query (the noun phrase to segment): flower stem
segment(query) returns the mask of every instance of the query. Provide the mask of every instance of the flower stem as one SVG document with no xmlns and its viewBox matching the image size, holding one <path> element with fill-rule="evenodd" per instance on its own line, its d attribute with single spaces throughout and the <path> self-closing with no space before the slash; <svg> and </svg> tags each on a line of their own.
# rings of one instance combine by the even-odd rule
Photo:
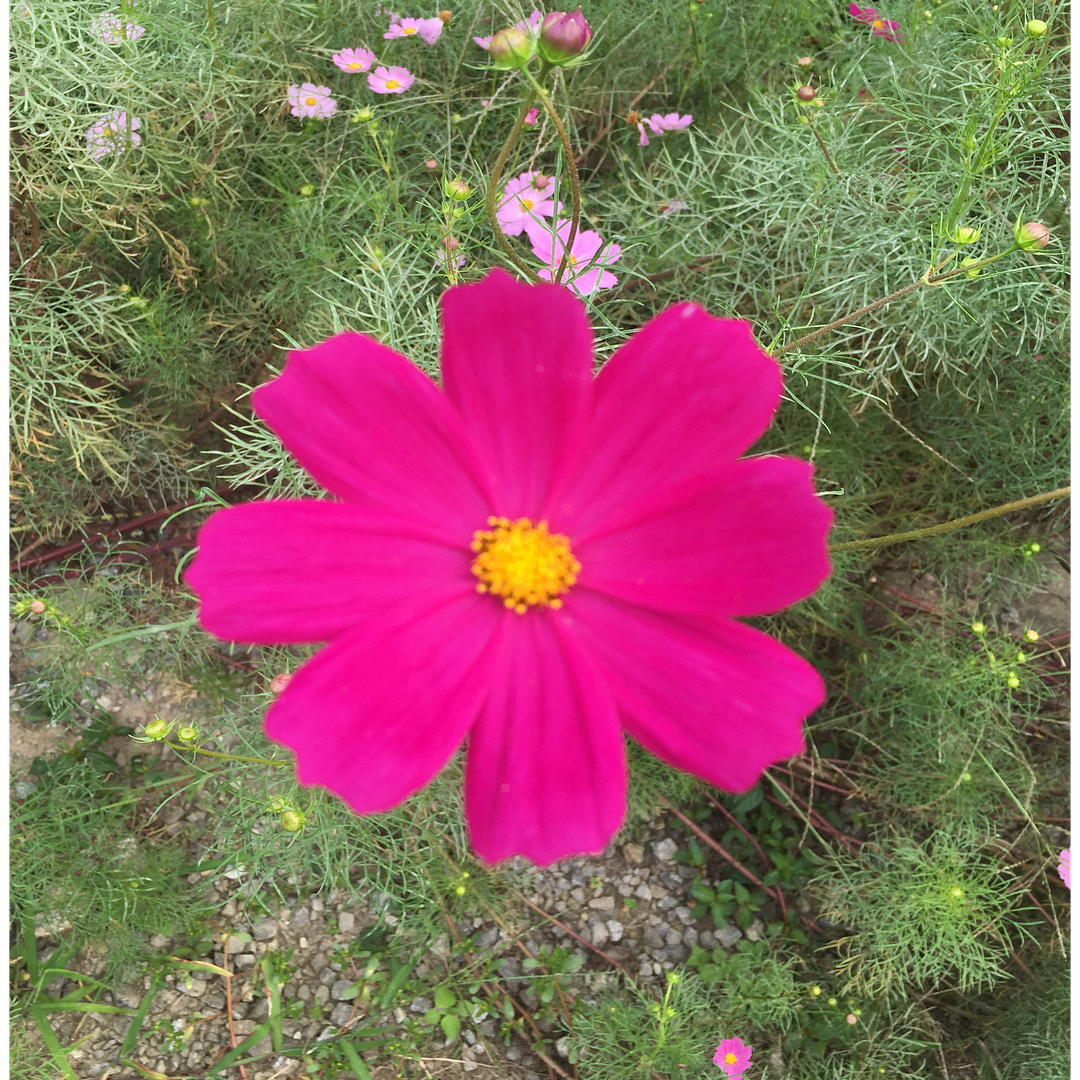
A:
<svg viewBox="0 0 1080 1080">
<path fill-rule="evenodd" d="M 532 90 L 513 128 L 495 162 L 486 192 L 486 208 L 489 221 L 499 244 L 510 259 L 528 278 L 534 284 L 541 280 L 534 270 L 519 257 L 513 249 L 498 222 L 497 215 L 497 203 L 499 184 L 504 167 L 523 126 L 525 117 L 532 106 L 536 96 L 536 91 Z"/>
<path fill-rule="evenodd" d="M 991 509 L 943 523 L 911 531 L 833 545 L 827 550 L 831 553 L 852 550 L 873 548 L 944 533 L 1008 513 L 1025 509 L 1071 495 L 1071 487 L 1064 487 L 1055 490 L 1008 503 Z"/>
<path fill-rule="evenodd" d="M 831 154 L 825 142 L 815 126 L 813 121 L 808 119 L 808 124 L 812 133 L 818 142 L 829 165 L 834 173 L 838 176 L 843 176 Z"/>
<path fill-rule="evenodd" d="M 528 69 L 522 69 L 533 88 L 534 94 L 538 95 L 547 113 L 557 130 L 564 148 L 564 152 L 570 173 L 572 193 L 572 213 L 571 226 L 559 266 L 553 277 L 554 283 L 559 283 L 567 266 L 571 250 L 577 234 L 580 217 L 580 183 L 575 158 L 567 132 L 550 99 L 550 95 L 536 80 Z"/>
<path fill-rule="evenodd" d="M 177 744 L 164 740 L 160 740 L 175 751 L 188 751 L 226 760 L 247 762 L 280 767 L 285 767 L 289 763 L 283 761 L 215 752 L 202 749 L 198 747 Z"/>
<path fill-rule="evenodd" d="M 916 281 L 879 300 L 858 309 L 779 349 L 777 353 L 782 354 L 797 348 L 845 324 L 857 319 L 913 292 L 925 286 L 936 286 L 947 280 L 989 265 L 1018 249 L 1015 243 L 1012 247 L 998 254 L 968 265 L 956 268 L 946 273 L 935 276 L 929 271 Z"/>
</svg>

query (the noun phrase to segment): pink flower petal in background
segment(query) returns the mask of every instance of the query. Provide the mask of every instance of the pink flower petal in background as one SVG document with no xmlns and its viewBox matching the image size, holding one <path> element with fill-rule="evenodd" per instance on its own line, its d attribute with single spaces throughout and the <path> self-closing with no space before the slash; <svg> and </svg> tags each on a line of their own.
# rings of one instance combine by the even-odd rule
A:
<svg viewBox="0 0 1080 1080">
<path fill-rule="evenodd" d="M 650 141 L 646 132 L 644 124 L 639 121 L 636 126 L 639 132 L 639 146 L 646 146 L 650 145 Z"/>
<path fill-rule="evenodd" d="M 443 28 L 443 22 L 438 17 L 427 19 L 403 18 L 393 14 L 388 31 L 383 35 L 385 39 L 395 39 L 415 36 L 423 40 L 430 45 L 434 45 L 438 40 Z"/>
<path fill-rule="evenodd" d="M 326 119 L 333 116 L 337 108 L 337 101 L 330 96 L 331 88 L 308 83 L 290 85 L 287 89 L 287 97 L 292 117 Z"/>
<path fill-rule="evenodd" d="M 598 290 L 614 287 L 619 279 L 604 268 L 619 260 L 621 247 L 613 243 L 605 243 L 596 231 L 580 230 L 574 239 L 562 284 L 580 296 L 586 297 Z M 537 273 L 543 280 L 552 281 L 561 261 L 571 226 L 569 219 L 559 222 L 554 238 L 550 229 L 526 225 L 525 229 L 531 241 L 534 254 L 546 265 Z"/>
<path fill-rule="evenodd" d="M 359 49 L 344 49 L 332 55 L 333 63 L 342 70 L 351 73 L 359 73 L 368 71 L 376 58 L 374 52 L 361 48 Z"/>
<path fill-rule="evenodd" d="M 538 108 L 533 108 L 529 109 L 523 121 L 523 125 L 527 127 L 535 126 L 538 122 L 539 112 Z"/>
<path fill-rule="evenodd" d="M 849 14 L 856 21 L 870 27 L 873 34 L 897 43 L 902 43 L 902 37 L 898 34 L 899 24 L 894 21 L 881 18 L 877 10 L 871 7 L 860 8 L 854 3 L 849 4 Z"/>
<path fill-rule="evenodd" d="M 801 721 L 822 699 L 822 683 L 809 664 L 771 638 L 717 613 L 700 614 L 675 576 L 696 576 L 737 609 L 790 601 L 813 589 L 827 570 L 825 542 L 829 513 L 814 500 L 806 464 L 779 459 L 735 460 L 766 425 L 780 393 L 779 367 L 756 347 L 745 324 L 711 318 L 691 304 L 661 314 L 621 348 L 594 381 L 590 330 L 581 304 L 562 288 L 524 285 L 495 270 L 484 281 L 444 293 L 443 390 L 385 346 L 352 333 L 290 356 L 282 376 L 256 391 L 252 403 L 312 475 L 344 502 L 280 501 L 222 510 L 208 520 L 186 579 L 199 594 L 204 625 L 237 641 L 331 639 L 329 644 L 298 669 L 267 715 L 266 734 L 295 751 L 300 782 L 327 787 L 360 814 L 388 810 L 427 783 L 466 737 L 466 814 L 474 848 L 488 862 L 520 853 L 542 864 L 607 846 L 625 813 L 626 770 L 619 727 L 664 759 L 730 791 L 749 788 L 765 766 L 802 750 Z M 767 572 L 740 532 L 740 522 L 772 555 Z M 635 570 L 663 588 L 634 598 Z M 732 544 L 730 556 L 708 548 Z"/>
<path fill-rule="evenodd" d="M 536 8 L 526 19 L 521 20 L 514 24 L 515 28 L 529 34 L 536 34 L 544 17 L 543 13 Z M 489 49 L 494 35 L 473 37 L 474 42 L 483 49 Z"/>
<path fill-rule="evenodd" d="M 131 146 L 139 146 L 142 140 L 137 130 L 141 127 L 141 118 L 131 117 L 123 110 L 115 110 L 96 121 L 86 132 L 87 152 L 97 162 L 107 156 L 122 153 Z"/>
<path fill-rule="evenodd" d="M 693 122 L 693 115 L 680 116 L 676 111 L 666 115 L 656 114 L 644 119 L 644 123 L 648 125 L 654 134 L 663 134 L 664 132 L 678 130 L 685 128 Z"/>
<path fill-rule="evenodd" d="M 1060 854 L 1060 862 L 1057 868 L 1059 875 L 1067 888 L 1071 889 L 1071 853 L 1070 849 L 1063 849 Z"/>
<path fill-rule="evenodd" d="M 145 32 L 145 28 L 131 21 L 129 17 L 121 18 L 121 16 L 113 13 L 104 13 L 95 16 L 91 22 L 91 32 L 103 41 L 110 44 L 122 42 L 125 38 L 129 41 L 134 41 L 140 38 Z"/>
<path fill-rule="evenodd" d="M 396 94 L 403 93 L 411 86 L 415 78 L 406 67 L 394 66 L 387 68 L 379 65 L 373 73 L 368 74 L 368 85 L 373 92 L 383 94 L 392 93 Z"/>
<path fill-rule="evenodd" d="M 568 849 L 600 852 L 620 825 L 625 811 L 627 773 L 621 727 L 610 690 L 590 657 L 572 635 L 561 633 L 562 612 L 547 620 L 511 619 L 503 625 L 501 639 L 493 648 L 493 673 L 487 701 L 470 735 L 465 780 L 465 804 L 475 844 L 492 862 L 511 857 L 525 841 L 532 860 L 542 865 L 558 860 Z M 579 782 L 584 775 L 591 779 L 585 786 Z"/>
<path fill-rule="evenodd" d="M 516 236 L 531 225 L 546 226 L 538 219 L 553 217 L 557 211 L 554 199 L 546 192 L 552 185 L 544 183 L 545 190 L 538 190 L 533 181 L 547 181 L 543 174 L 527 171 L 507 182 L 496 211 L 497 220 L 504 233 L 509 236 Z M 558 210 L 562 210 L 562 204 L 558 203 Z"/>
</svg>

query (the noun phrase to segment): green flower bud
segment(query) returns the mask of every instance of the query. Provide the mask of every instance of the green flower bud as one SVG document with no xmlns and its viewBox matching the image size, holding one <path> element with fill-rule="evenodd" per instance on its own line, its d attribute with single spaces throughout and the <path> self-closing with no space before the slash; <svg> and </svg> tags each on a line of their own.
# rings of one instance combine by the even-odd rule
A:
<svg viewBox="0 0 1080 1080">
<path fill-rule="evenodd" d="M 996 44 L 1002 48 L 1008 48 L 1014 43 L 1013 39 L 1005 36 L 1000 36 L 996 38 Z"/>
<path fill-rule="evenodd" d="M 309 197 L 314 194 L 315 190 L 314 186 L 310 184 L 304 184 L 299 190 L 299 194 L 303 197 Z"/>
<path fill-rule="evenodd" d="M 976 256 L 966 256 L 961 262 L 961 266 L 968 266 L 980 261 Z M 983 267 L 979 267 L 975 269 L 966 271 L 965 276 L 972 279 L 980 275 Z"/>
<path fill-rule="evenodd" d="M 1010 672 L 1007 680 L 1007 684 L 1009 687 L 1014 689 L 1019 687 L 1020 681 L 1015 672 Z"/>
<path fill-rule="evenodd" d="M 971 630 L 977 634 L 981 634 L 985 632 L 985 625 L 981 621 L 977 621 L 971 624 Z"/>
<path fill-rule="evenodd" d="M 514 26 L 500 31 L 494 35 L 489 48 L 489 52 L 496 68 L 507 69 L 524 68 L 534 54 L 535 45 L 526 33 Z"/>
<path fill-rule="evenodd" d="M 374 118 L 374 112 L 369 108 L 364 107 L 357 110 L 354 115 L 354 122 L 368 122 Z"/>
<path fill-rule="evenodd" d="M 194 726 L 184 726 L 179 728 L 177 735 L 178 739 L 182 742 L 187 743 L 193 742 L 198 738 L 199 734 L 198 728 Z"/>
<path fill-rule="evenodd" d="M 130 292 L 130 285 L 126 284 L 122 284 L 118 287 L 118 291 L 122 294 L 126 294 Z"/>
<path fill-rule="evenodd" d="M 1033 39 L 1040 38 L 1046 34 L 1048 29 L 1047 23 L 1038 19 L 1033 19 L 1028 22 L 1025 27 L 1025 32 L 1027 36 Z"/>
<path fill-rule="evenodd" d="M 542 22 L 539 35 L 539 46 L 542 56 L 551 63 L 560 64 L 580 54 L 588 45 L 592 37 L 592 31 L 579 6 L 574 12 L 555 11 L 547 15 Z"/>
<path fill-rule="evenodd" d="M 469 197 L 471 190 L 468 184 L 461 179 L 443 180 L 443 190 L 446 197 L 455 201 L 463 201 Z"/>
<path fill-rule="evenodd" d="M 975 227 L 959 226 L 953 230 L 951 237 L 952 242 L 961 245 L 966 245 L 974 243 L 978 240 L 981 234 L 981 230 Z"/>
<path fill-rule="evenodd" d="M 294 809 L 285 810 L 281 815 L 280 822 L 282 829 L 288 832 L 297 832 L 303 828 L 305 823 L 304 815 L 301 812 Z"/>
<path fill-rule="evenodd" d="M 197 208 L 207 204 L 207 200 L 198 196 L 192 196 L 189 201 L 191 206 Z"/>
<path fill-rule="evenodd" d="M 1049 242 L 1050 237 L 1049 230 L 1039 222 L 1028 222 L 1022 225 L 1018 222 L 1014 228 L 1014 237 L 1017 244 L 1021 249 L 1029 252 L 1043 249 Z"/>
<path fill-rule="evenodd" d="M 1033 629 L 1029 628 L 1024 631 L 1024 639 L 1030 642 L 1036 642 L 1039 638 L 1039 634 Z"/>
<path fill-rule="evenodd" d="M 145 725 L 144 735 L 151 740 L 161 740 L 169 733 L 169 723 L 159 717 Z"/>
</svg>

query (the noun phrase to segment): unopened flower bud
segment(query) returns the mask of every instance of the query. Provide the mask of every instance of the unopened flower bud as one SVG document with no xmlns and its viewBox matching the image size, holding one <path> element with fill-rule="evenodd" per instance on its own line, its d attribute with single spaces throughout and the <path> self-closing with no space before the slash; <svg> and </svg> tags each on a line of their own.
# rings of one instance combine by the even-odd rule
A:
<svg viewBox="0 0 1080 1080">
<path fill-rule="evenodd" d="M 975 227 L 963 226 L 959 226 L 953 230 L 951 237 L 952 242 L 961 245 L 966 245 L 974 243 L 978 240 L 981 234 L 981 230 Z"/>
<path fill-rule="evenodd" d="M 430 159 L 425 162 L 425 167 L 430 170 L 435 170 L 439 168 L 438 162 L 434 159 Z"/>
<path fill-rule="evenodd" d="M 46 610 L 46 606 L 44 602 L 40 600 L 34 600 L 30 602 L 29 609 L 31 613 L 39 615 L 44 614 Z"/>
<path fill-rule="evenodd" d="M 976 256 L 966 256 L 961 262 L 961 266 L 968 266 L 980 261 Z M 981 273 L 982 267 L 968 270 L 965 272 L 965 276 L 973 279 Z"/>
<path fill-rule="evenodd" d="M 1002 48 L 1009 48 L 1013 43 L 1014 39 L 1004 36 L 998 36 L 996 39 L 996 44 Z"/>
<path fill-rule="evenodd" d="M 539 38 L 539 46 L 542 56 L 550 62 L 556 64 L 563 63 L 581 53 L 588 45 L 592 37 L 592 30 L 585 19 L 580 6 L 572 13 L 556 11 L 549 14 L 542 21 Z"/>
<path fill-rule="evenodd" d="M 1048 29 L 1047 23 L 1042 20 L 1036 19 L 1032 19 L 1025 25 L 1025 32 L 1028 37 L 1035 39 L 1040 38 L 1046 34 Z"/>
<path fill-rule="evenodd" d="M 284 691 L 291 681 L 293 677 L 291 673 L 285 672 L 274 676 L 270 683 L 270 689 L 273 694 L 279 695 Z"/>
<path fill-rule="evenodd" d="M 810 993 L 814 996 L 818 996 L 822 993 L 821 986 L 816 985 L 810 988 Z"/>
<path fill-rule="evenodd" d="M 160 718 L 158 718 L 147 723 L 144 729 L 144 733 L 147 738 L 154 740 L 158 740 L 162 739 L 168 734 L 169 728 L 168 722 Z"/>
<path fill-rule="evenodd" d="M 812 102 L 816 96 L 816 92 L 814 88 L 808 85 L 804 85 L 797 88 L 796 95 L 802 102 Z"/>
<path fill-rule="evenodd" d="M 461 179 L 454 179 L 452 180 L 444 180 L 443 185 L 444 193 L 446 197 L 455 201 L 462 201 L 468 198 L 471 192 L 469 185 Z"/>
<path fill-rule="evenodd" d="M 1032 542 L 1029 547 L 1030 551 L 1033 553 L 1037 553 L 1041 551 L 1041 545 L 1037 542 Z"/>
<path fill-rule="evenodd" d="M 1039 636 L 1038 632 L 1030 628 L 1024 631 L 1024 639 L 1030 642 L 1034 642 L 1038 640 Z"/>
<path fill-rule="evenodd" d="M 310 184 L 304 184 L 299 190 L 299 194 L 303 197 L 309 197 L 314 194 L 315 190 L 314 186 Z"/>
<path fill-rule="evenodd" d="M 1022 225 L 1017 225 L 1014 230 L 1014 237 L 1017 244 L 1021 249 L 1031 252 L 1046 247 L 1050 238 L 1049 230 L 1042 224 L 1038 222 L 1028 222 Z"/>
<path fill-rule="evenodd" d="M 296 832 L 302 829 L 305 823 L 304 815 L 301 812 L 294 809 L 290 809 L 285 811 L 281 814 L 280 821 L 282 829 L 288 832 Z"/>
<path fill-rule="evenodd" d="M 971 624 L 971 630 L 977 634 L 981 634 L 985 632 L 985 624 L 980 621 L 976 621 Z"/>
<path fill-rule="evenodd" d="M 1019 687 L 1020 683 L 1019 677 L 1017 676 L 1015 672 L 1010 671 L 1007 680 L 1007 684 L 1009 687 L 1014 689 Z"/>
<path fill-rule="evenodd" d="M 857 1022 L 857 1018 L 852 1014 L 848 1014 L 846 1017 L 846 1022 L 850 1025 L 855 1025 Z"/>
<path fill-rule="evenodd" d="M 438 11 L 437 16 L 444 25 L 448 24 L 452 20 L 453 16 L 450 10 L 443 9 L 443 10 Z"/>
<path fill-rule="evenodd" d="M 198 196 L 192 196 L 189 201 L 191 206 L 197 208 L 206 205 L 207 200 Z"/>
<path fill-rule="evenodd" d="M 493 36 L 489 49 L 495 67 L 501 69 L 524 68 L 534 53 L 534 44 L 526 33 L 515 27 L 501 30 Z"/>
<path fill-rule="evenodd" d="M 197 727 L 193 726 L 183 726 L 178 729 L 177 736 L 181 742 L 189 743 L 195 741 L 198 737 L 199 733 Z"/>
<path fill-rule="evenodd" d="M 796 64 L 803 68 L 810 68 L 813 64 L 813 58 L 808 56 L 804 56 L 797 59 Z"/>
</svg>

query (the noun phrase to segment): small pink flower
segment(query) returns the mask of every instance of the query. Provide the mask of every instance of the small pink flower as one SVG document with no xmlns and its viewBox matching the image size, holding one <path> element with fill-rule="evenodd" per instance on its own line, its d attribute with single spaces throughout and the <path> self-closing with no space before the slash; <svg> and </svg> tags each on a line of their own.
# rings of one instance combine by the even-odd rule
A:
<svg viewBox="0 0 1080 1080">
<path fill-rule="evenodd" d="M 872 28 L 872 33 L 893 42 L 902 43 L 902 38 L 898 33 L 899 25 L 896 21 L 882 19 L 876 9 L 870 7 L 862 9 L 850 2 L 849 14 L 856 21 Z"/>
<path fill-rule="evenodd" d="M 482 99 L 481 104 L 482 108 L 488 108 L 490 104 L 490 99 Z"/>
<path fill-rule="evenodd" d="M 679 199 L 675 199 L 660 205 L 661 216 L 668 216 L 689 208 L 687 203 Z"/>
<path fill-rule="evenodd" d="M 112 13 L 105 13 L 95 16 L 91 23 L 91 32 L 107 43 L 121 43 L 125 38 L 129 41 L 138 40 L 145 32 L 145 28 L 132 22 L 128 19 Z"/>
<path fill-rule="evenodd" d="M 714 1064 L 720 1066 L 732 1080 L 739 1080 L 743 1075 L 750 1062 L 753 1048 L 744 1044 L 739 1038 L 723 1040 L 717 1049 L 713 1060 Z"/>
<path fill-rule="evenodd" d="M 546 192 L 551 186 L 550 179 L 542 175 L 526 171 L 507 183 L 496 212 L 497 220 L 504 233 L 509 236 L 517 236 L 535 226 L 545 227 L 538 219 L 555 216 L 557 210 L 553 199 Z M 557 209 L 563 208 L 561 202 Z"/>
<path fill-rule="evenodd" d="M 539 109 L 534 107 L 528 110 L 523 122 L 524 126 L 529 127 L 533 127 L 538 123 Z"/>
<path fill-rule="evenodd" d="M 128 139 L 130 134 L 130 146 L 140 145 L 142 139 L 137 130 L 141 125 L 141 119 L 134 117 L 129 118 L 124 110 L 117 110 L 104 116 L 94 123 L 86 132 L 87 151 L 96 162 L 112 154 L 120 154 L 129 147 Z"/>
<path fill-rule="evenodd" d="M 1070 849 L 1063 849 L 1060 854 L 1060 862 L 1057 868 L 1059 874 L 1066 887 L 1071 890 L 1071 853 Z"/>
<path fill-rule="evenodd" d="M 332 55 L 333 62 L 341 70 L 352 73 L 359 73 L 368 71 L 376 58 L 374 52 L 361 48 L 359 49 L 344 49 Z"/>
<path fill-rule="evenodd" d="M 337 101 L 330 96 L 331 91 L 329 87 L 319 86 L 309 83 L 304 83 L 299 85 L 290 85 L 287 89 L 287 100 L 291 107 L 290 112 L 292 116 L 300 118 L 311 117 L 321 119 L 328 119 L 337 111 Z"/>
<path fill-rule="evenodd" d="M 473 38 L 474 42 L 480 47 L 486 50 L 489 49 L 494 35 L 488 35 L 486 36 Z"/>
<path fill-rule="evenodd" d="M 645 130 L 644 124 L 641 122 L 637 122 L 636 126 L 639 132 L 639 146 L 646 146 L 650 145 L 650 141 Z"/>
<path fill-rule="evenodd" d="M 396 15 L 392 15 L 388 31 L 383 35 L 385 39 L 396 39 L 415 36 L 420 38 L 430 45 L 434 45 L 438 40 L 444 25 L 441 19 L 437 17 L 426 19 L 402 18 Z"/>
<path fill-rule="evenodd" d="M 450 264 L 457 268 L 463 267 L 466 262 L 466 256 L 457 254 L 460 246 L 458 241 L 452 237 L 446 237 L 441 242 L 441 250 L 436 253 L 436 264 L 440 269 L 447 270 Z"/>
<path fill-rule="evenodd" d="M 368 75 L 368 85 L 373 92 L 381 94 L 397 94 L 404 93 L 412 84 L 415 78 L 405 67 L 395 66 L 388 68 L 379 65 L 374 72 Z"/>
<path fill-rule="evenodd" d="M 658 135 L 667 131 L 680 130 L 690 125 L 693 121 L 693 115 L 680 116 L 676 111 L 666 115 L 654 114 L 644 120 L 654 134 Z"/>
<path fill-rule="evenodd" d="M 621 247 L 613 243 L 605 243 L 596 231 L 586 230 L 577 232 L 570 250 L 568 264 L 562 284 L 583 298 L 591 295 L 598 290 L 615 287 L 619 280 L 605 268 L 615 263 L 621 255 Z M 543 280 L 552 281 L 561 262 L 571 224 L 569 220 L 559 222 L 554 238 L 550 230 L 536 225 L 525 225 L 535 255 L 546 264 L 538 273 Z"/>
</svg>

